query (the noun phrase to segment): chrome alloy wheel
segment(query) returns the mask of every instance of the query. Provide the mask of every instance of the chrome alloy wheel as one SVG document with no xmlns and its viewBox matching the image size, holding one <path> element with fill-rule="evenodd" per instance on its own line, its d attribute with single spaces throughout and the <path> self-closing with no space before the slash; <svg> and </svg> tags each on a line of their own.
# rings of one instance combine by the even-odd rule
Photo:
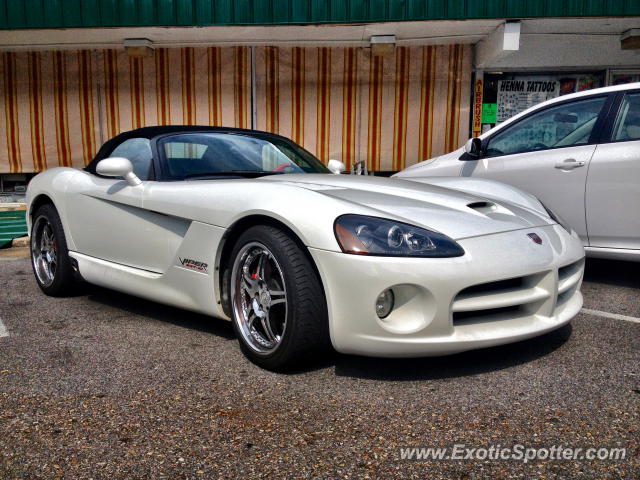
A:
<svg viewBox="0 0 640 480">
<path fill-rule="evenodd" d="M 50 286 L 54 281 L 58 265 L 57 249 L 57 245 L 52 226 L 48 219 L 44 216 L 39 216 L 35 222 L 32 230 L 31 249 L 32 259 L 35 272 L 40 283 L 46 287 Z"/>
<path fill-rule="evenodd" d="M 246 245 L 237 253 L 232 270 L 231 293 L 235 320 L 245 343 L 258 353 L 263 354 L 268 354 L 274 351 L 279 345 L 284 335 L 287 322 L 287 298 L 283 272 L 278 262 L 268 248 L 259 242 L 251 242 Z"/>
</svg>

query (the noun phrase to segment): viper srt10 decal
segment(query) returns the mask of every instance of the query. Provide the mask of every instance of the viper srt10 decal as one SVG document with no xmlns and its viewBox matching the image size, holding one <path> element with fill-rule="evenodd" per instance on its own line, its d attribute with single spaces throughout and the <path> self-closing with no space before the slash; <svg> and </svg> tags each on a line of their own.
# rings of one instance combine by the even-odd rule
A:
<svg viewBox="0 0 640 480">
<path fill-rule="evenodd" d="M 191 259 L 187 258 L 182 258 L 178 257 L 183 267 L 192 269 L 204 272 L 206 272 L 208 267 L 208 264 L 206 263 Z"/>
</svg>

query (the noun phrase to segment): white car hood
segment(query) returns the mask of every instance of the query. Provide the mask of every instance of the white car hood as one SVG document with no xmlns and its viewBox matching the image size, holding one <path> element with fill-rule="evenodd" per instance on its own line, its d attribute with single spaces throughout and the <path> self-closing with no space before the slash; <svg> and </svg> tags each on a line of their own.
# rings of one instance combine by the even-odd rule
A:
<svg viewBox="0 0 640 480">
<path fill-rule="evenodd" d="M 422 184 L 406 180 L 364 176 L 316 174 L 287 175 L 263 176 L 260 181 L 277 182 L 306 189 L 369 209 L 371 215 L 394 219 L 443 233 L 454 239 L 459 239 L 521 229 L 527 229 L 554 223 L 551 219 L 532 209 L 504 201 L 498 201 L 448 188 Z"/>
</svg>

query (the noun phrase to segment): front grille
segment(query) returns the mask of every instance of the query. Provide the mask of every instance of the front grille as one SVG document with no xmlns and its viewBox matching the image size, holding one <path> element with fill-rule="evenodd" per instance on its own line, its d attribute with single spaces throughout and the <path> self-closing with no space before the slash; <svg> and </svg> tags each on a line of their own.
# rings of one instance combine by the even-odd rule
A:
<svg viewBox="0 0 640 480">
<path fill-rule="evenodd" d="M 475 311 L 453 312 L 453 321 L 454 325 L 459 325 L 475 323 L 479 323 L 483 321 L 496 321 L 509 318 L 513 318 L 521 315 L 525 310 L 520 306 L 509 306 L 507 307 L 486 309 Z"/>
<path fill-rule="evenodd" d="M 509 279 L 485 283 L 472 286 L 466 288 L 459 293 L 459 295 L 476 294 L 491 292 L 508 289 L 517 288 L 521 288 L 524 281 L 522 277 L 518 277 Z"/>
<path fill-rule="evenodd" d="M 470 286 L 460 291 L 455 297 L 452 304 L 452 321 L 454 326 L 475 324 L 528 317 L 535 314 L 547 316 L 557 314 L 573 296 L 580 285 L 584 268 L 584 259 L 559 267 L 557 274 L 557 284 L 554 272 L 548 271 L 531 275 L 498 280 Z M 553 295 L 558 295 L 553 304 Z"/>
<path fill-rule="evenodd" d="M 538 286 L 544 274 L 537 274 L 528 276 L 510 278 L 471 286 L 464 289 L 457 294 L 452 305 L 452 320 L 454 325 L 465 325 L 490 321 L 496 321 L 518 317 L 531 314 L 532 310 L 550 297 L 550 292 Z"/>
</svg>

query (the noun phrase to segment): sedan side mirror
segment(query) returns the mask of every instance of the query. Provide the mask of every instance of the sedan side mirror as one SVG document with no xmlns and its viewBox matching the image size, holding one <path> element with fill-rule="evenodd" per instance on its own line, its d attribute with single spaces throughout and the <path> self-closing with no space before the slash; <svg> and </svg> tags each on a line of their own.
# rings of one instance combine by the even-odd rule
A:
<svg viewBox="0 0 640 480">
<path fill-rule="evenodd" d="M 334 174 L 340 174 L 345 171 L 346 171 L 346 167 L 344 163 L 338 160 L 332 159 L 330 159 L 327 166 L 330 171 Z"/>
<path fill-rule="evenodd" d="M 480 158 L 482 146 L 482 142 L 480 138 L 475 137 L 468 140 L 465 144 L 464 149 L 466 154 L 474 159 Z"/>
<path fill-rule="evenodd" d="M 101 175 L 111 177 L 123 177 L 130 186 L 136 186 L 142 183 L 133 171 L 133 165 L 127 158 L 121 157 L 110 157 L 100 161 L 96 167 L 96 172 Z"/>
</svg>

